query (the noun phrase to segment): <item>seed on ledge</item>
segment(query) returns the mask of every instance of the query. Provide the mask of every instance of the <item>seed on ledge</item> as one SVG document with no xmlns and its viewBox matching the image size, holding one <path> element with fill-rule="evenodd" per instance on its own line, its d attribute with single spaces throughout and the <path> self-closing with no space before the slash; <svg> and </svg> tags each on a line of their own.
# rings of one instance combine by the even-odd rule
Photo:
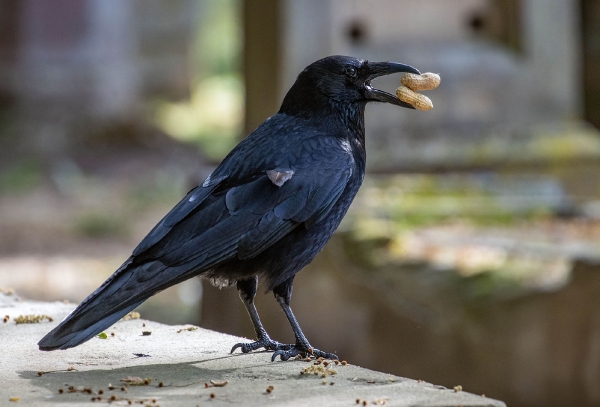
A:
<svg viewBox="0 0 600 407">
<path fill-rule="evenodd" d="M 228 381 L 227 380 L 221 381 L 219 380 L 215 380 L 211 379 L 210 382 L 213 386 L 218 387 L 223 387 L 227 385 L 228 383 Z"/>
</svg>

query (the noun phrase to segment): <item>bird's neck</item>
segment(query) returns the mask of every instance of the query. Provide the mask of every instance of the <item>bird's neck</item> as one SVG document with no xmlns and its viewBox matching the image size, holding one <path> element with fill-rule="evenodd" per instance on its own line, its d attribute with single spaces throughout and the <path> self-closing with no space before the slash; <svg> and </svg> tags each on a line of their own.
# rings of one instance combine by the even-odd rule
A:
<svg viewBox="0 0 600 407">
<path fill-rule="evenodd" d="M 364 121 L 365 103 L 344 103 L 331 100 L 318 100 L 322 103 L 302 103 L 302 107 L 297 103 L 288 103 L 284 100 L 279 113 L 304 119 L 317 127 L 321 128 L 325 127 L 328 132 L 335 134 L 342 134 L 347 135 L 349 139 L 357 139 L 364 147 L 365 135 L 365 126 Z"/>
<path fill-rule="evenodd" d="M 278 113 L 301 118 L 309 123 L 313 126 L 321 129 L 327 133 L 340 137 L 346 138 L 351 145 L 356 163 L 364 163 L 366 159 L 365 142 L 365 130 L 364 115 L 366 103 L 351 103 L 338 101 L 326 97 L 318 92 L 305 93 L 297 93 L 295 98 L 289 95 L 293 93 L 291 89 L 284 99 L 284 100 Z M 298 94 L 303 96 L 298 98 Z"/>
<path fill-rule="evenodd" d="M 350 141 L 356 141 L 364 151 L 365 143 L 365 123 L 364 121 L 365 103 L 339 103 L 331 101 L 330 103 L 331 109 L 331 115 L 337 120 L 335 120 L 337 127 L 341 129 L 347 134 Z"/>
</svg>

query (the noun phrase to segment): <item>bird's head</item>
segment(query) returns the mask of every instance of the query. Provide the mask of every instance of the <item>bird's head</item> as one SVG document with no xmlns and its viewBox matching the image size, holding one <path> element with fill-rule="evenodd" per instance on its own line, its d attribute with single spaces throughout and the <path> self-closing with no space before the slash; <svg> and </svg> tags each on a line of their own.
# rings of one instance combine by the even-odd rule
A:
<svg viewBox="0 0 600 407">
<path fill-rule="evenodd" d="M 308 105 L 321 105 L 327 101 L 345 104 L 365 104 L 371 101 L 390 103 L 402 107 L 414 109 L 412 105 L 402 101 L 390 93 L 374 88 L 370 82 L 375 78 L 389 74 L 406 72 L 420 74 L 418 70 L 408 65 L 395 62 L 371 62 L 347 56 L 330 56 L 317 61 L 305 68 L 299 75 L 296 81 L 284 99 L 281 111 L 294 110 L 298 108 L 304 108 Z"/>
</svg>

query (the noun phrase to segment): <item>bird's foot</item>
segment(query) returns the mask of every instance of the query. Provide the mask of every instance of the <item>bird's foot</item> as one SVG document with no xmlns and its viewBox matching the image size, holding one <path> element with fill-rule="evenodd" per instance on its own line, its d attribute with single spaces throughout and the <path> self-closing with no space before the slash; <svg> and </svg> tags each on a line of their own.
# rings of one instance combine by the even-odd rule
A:
<svg viewBox="0 0 600 407">
<path fill-rule="evenodd" d="M 296 344 L 294 345 L 286 345 L 291 348 L 285 349 L 280 349 L 274 352 L 272 356 L 272 361 L 275 361 L 278 355 L 282 361 L 286 361 L 292 357 L 300 356 L 304 358 L 307 357 L 312 357 L 317 358 L 321 357 L 325 359 L 337 360 L 339 358 L 335 354 L 326 352 L 313 348 L 309 345 Z"/>
<path fill-rule="evenodd" d="M 240 348 L 243 353 L 248 353 L 257 349 L 262 348 L 268 351 L 278 351 L 291 349 L 294 345 L 280 343 L 271 339 L 267 335 L 267 337 L 260 338 L 257 341 L 249 343 L 238 343 L 233 346 L 230 353 L 233 353 L 236 349 Z"/>
</svg>

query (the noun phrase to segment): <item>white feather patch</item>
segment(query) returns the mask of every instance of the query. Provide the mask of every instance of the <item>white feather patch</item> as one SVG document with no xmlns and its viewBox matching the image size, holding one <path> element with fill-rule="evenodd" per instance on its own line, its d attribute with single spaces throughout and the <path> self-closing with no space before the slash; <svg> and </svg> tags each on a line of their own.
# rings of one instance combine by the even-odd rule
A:
<svg viewBox="0 0 600 407">
<path fill-rule="evenodd" d="M 273 184 L 279 187 L 280 187 L 287 181 L 293 177 L 294 171 L 292 170 L 279 171 L 275 170 L 267 170 L 266 172 L 269 178 Z"/>
</svg>

